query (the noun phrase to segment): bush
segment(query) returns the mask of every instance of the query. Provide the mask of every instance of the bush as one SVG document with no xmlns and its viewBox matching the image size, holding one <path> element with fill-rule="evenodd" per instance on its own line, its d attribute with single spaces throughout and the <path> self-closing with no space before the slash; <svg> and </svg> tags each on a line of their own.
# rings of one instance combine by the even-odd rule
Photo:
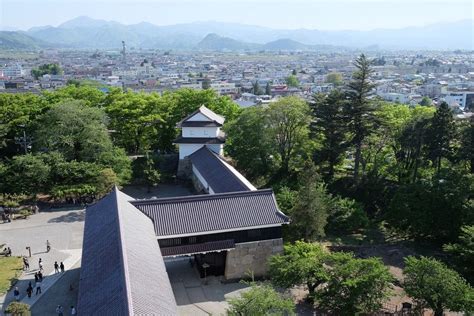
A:
<svg viewBox="0 0 474 316">
<path fill-rule="evenodd" d="M 369 220 L 361 204 L 352 199 L 336 197 L 333 201 L 334 202 L 328 219 L 328 223 L 326 227 L 326 230 L 331 233 L 349 233 L 353 232 L 357 230 L 366 228 L 369 224 Z"/>
<path fill-rule="evenodd" d="M 242 292 L 241 297 L 237 298 L 230 298 L 229 303 L 230 307 L 228 311 L 228 315 L 251 316 L 278 315 L 295 315 L 294 310 L 294 304 L 292 300 L 288 298 L 284 298 L 269 285 L 252 285 L 250 290 Z"/>
<path fill-rule="evenodd" d="M 28 304 L 17 302 L 11 302 L 5 310 L 5 313 L 10 314 L 14 316 L 25 316 L 30 315 L 30 307 Z"/>
</svg>

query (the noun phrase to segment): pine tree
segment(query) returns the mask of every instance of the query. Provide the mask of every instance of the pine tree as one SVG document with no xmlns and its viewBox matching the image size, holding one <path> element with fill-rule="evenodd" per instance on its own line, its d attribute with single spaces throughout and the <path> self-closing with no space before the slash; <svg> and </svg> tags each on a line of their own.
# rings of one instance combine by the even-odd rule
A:
<svg viewBox="0 0 474 316">
<path fill-rule="evenodd" d="M 252 83 L 252 86 L 253 94 L 258 95 L 262 94 L 261 93 L 261 90 L 258 80 L 254 80 L 256 81 Z"/>
<path fill-rule="evenodd" d="M 431 123 L 427 135 L 427 140 L 428 146 L 427 151 L 428 157 L 436 168 L 438 173 L 440 172 L 442 160 L 451 156 L 453 148 L 451 142 L 454 137 L 455 131 L 455 125 L 452 111 L 446 102 L 442 102 L 431 120 Z"/>
<path fill-rule="evenodd" d="M 265 89 L 265 94 L 267 95 L 271 95 L 271 87 L 270 82 L 267 82 Z"/>
<path fill-rule="evenodd" d="M 353 74 L 352 78 L 347 87 L 349 99 L 348 110 L 349 123 L 348 126 L 352 135 L 352 143 L 355 147 L 354 168 L 353 176 L 356 183 L 359 183 L 359 172 L 362 155 L 362 146 L 366 137 L 371 134 L 373 126 L 375 122 L 375 118 L 373 114 L 375 108 L 372 102 L 367 98 L 370 96 L 375 85 L 370 81 L 370 77 L 373 71 L 371 68 L 371 61 L 367 59 L 365 55 L 361 54 L 356 60 L 354 64 L 357 69 Z"/>
<path fill-rule="evenodd" d="M 322 147 L 315 152 L 314 159 L 317 162 L 327 162 L 327 168 L 325 174 L 326 180 L 331 180 L 334 174 L 334 168 L 336 164 L 340 162 L 343 155 L 347 147 L 347 141 L 346 137 L 347 131 L 347 118 L 345 115 L 345 108 L 346 102 L 344 93 L 339 90 L 333 90 L 329 95 L 319 94 L 313 95 L 313 102 L 311 108 L 314 119 L 311 125 L 312 134 L 317 133 L 323 138 L 322 143 Z"/>
</svg>

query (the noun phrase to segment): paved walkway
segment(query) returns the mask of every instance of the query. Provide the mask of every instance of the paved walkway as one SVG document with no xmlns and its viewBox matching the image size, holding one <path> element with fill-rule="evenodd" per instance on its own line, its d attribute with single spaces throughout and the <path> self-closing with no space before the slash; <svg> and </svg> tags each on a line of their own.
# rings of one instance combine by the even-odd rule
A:
<svg viewBox="0 0 474 316">
<path fill-rule="evenodd" d="M 39 298 L 45 294 L 64 274 L 54 274 L 54 263 L 55 261 L 64 263 L 66 271 L 77 265 L 80 261 L 82 248 L 82 243 L 84 220 L 84 210 L 61 210 L 59 211 L 49 211 L 30 216 L 28 220 L 16 220 L 10 223 L 0 224 L 0 243 L 4 243 L 12 249 L 12 255 L 17 256 L 25 256 L 29 258 L 30 270 L 22 274 L 15 286 L 19 288 L 21 301 L 33 305 L 37 302 Z M 36 296 L 33 294 L 32 298 L 26 297 L 26 289 L 30 280 L 34 286 L 34 274 L 39 270 L 38 261 L 40 257 L 42 259 L 44 271 L 44 279 L 42 285 L 42 290 L 43 294 Z M 12 290 L 5 295 L 0 297 L 0 313 L 14 299 Z M 46 252 L 46 240 L 50 241 L 52 248 L 49 252 Z M 29 253 L 26 247 L 31 247 L 31 257 L 29 257 Z"/>
<path fill-rule="evenodd" d="M 200 278 L 196 268 L 192 268 L 186 258 L 182 260 L 168 261 L 165 263 L 178 307 L 178 311 L 180 315 L 191 315 L 195 316 L 208 315 L 225 315 L 228 305 L 226 301 L 228 298 L 238 296 L 242 290 L 249 287 L 241 283 L 221 283 L 221 277 L 208 277 L 207 285 L 204 285 L 204 280 Z"/>
</svg>

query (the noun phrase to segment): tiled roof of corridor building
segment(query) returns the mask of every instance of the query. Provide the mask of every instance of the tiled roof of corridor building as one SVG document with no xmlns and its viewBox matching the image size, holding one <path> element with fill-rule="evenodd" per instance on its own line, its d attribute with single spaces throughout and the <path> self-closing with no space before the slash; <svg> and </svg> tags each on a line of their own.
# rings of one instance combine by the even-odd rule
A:
<svg viewBox="0 0 474 316">
<path fill-rule="evenodd" d="M 149 218 L 128 202 L 134 199 L 115 189 L 95 204 L 87 208 L 84 232 L 83 249 L 79 287 L 78 312 L 82 315 L 112 315 L 116 316 L 127 315 L 177 315 L 177 307 L 158 243 L 154 231 L 153 224 Z"/>
<path fill-rule="evenodd" d="M 272 189 L 249 191 L 204 195 L 200 195 L 171 198 L 132 201 L 131 203 L 151 218 L 155 226 L 155 232 L 158 238 L 168 238 L 187 235 L 204 234 L 263 227 L 279 226 L 289 222 L 289 218 L 279 210 Z"/>
</svg>

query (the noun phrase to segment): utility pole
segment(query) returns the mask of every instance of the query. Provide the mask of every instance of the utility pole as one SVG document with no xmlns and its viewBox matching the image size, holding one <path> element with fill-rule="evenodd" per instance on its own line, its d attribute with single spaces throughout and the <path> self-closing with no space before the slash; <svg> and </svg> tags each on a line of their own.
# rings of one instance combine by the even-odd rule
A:
<svg viewBox="0 0 474 316">
<path fill-rule="evenodd" d="M 15 143 L 18 145 L 22 146 L 24 150 L 25 155 L 26 154 L 28 153 L 28 149 L 32 148 L 31 147 L 32 142 L 31 137 L 27 137 L 25 128 L 24 124 L 19 126 L 23 128 L 23 136 L 21 137 L 15 137 Z"/>
</svg>

